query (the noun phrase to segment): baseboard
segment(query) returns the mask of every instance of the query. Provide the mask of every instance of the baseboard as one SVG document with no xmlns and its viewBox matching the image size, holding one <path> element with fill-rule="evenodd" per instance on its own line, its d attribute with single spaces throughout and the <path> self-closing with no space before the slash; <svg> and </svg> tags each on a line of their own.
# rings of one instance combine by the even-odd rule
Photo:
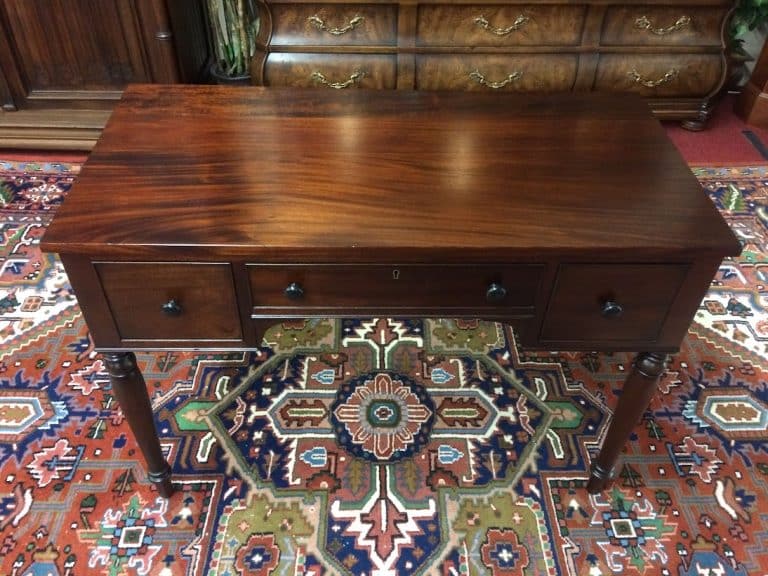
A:
<svg viewBox="0 0 768 576">
<path fill-rule="evenodd" d="M 88 151 L 92 149 L 99 137 L 110 115 L 111 110 L 97 110 L 50 109 L 46 110 L 24 110 L 0 113 L 0 148 L 52 150 L 67 150 Z"/>
</svg>

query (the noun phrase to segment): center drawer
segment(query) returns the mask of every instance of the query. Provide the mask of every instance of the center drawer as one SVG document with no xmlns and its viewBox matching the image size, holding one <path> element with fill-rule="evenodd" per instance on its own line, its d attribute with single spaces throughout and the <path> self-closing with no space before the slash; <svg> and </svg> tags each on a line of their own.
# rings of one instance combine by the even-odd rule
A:
<svg viewBox="0 0 768 576">
<path fill-rule="evenodd" d="M 324 309 L 369 308 L 382 309 L 489 308 L 533 307 L 543 268 L 535 263 L 502 267 L 481 265 L 263 265 L 253 264 L 247 267 L 254 308 L 313 308 Z"/>
<path fill-rule="evenodd" d="M 575 54 L 546 54 L 542 55 L 530 54 L 424 54 L 416 57 L 416 88 L 420 90 L 442 90 L 527 92 L 568 91 L 573 89 L 576 79 L 579 55 Z"/>
<path fill-rule="evenodd" d="M 459 5 L 423 4 L 418 7 L 416 38 L 418 46 L 489 46 L 572 46 L 580 44 L 586 11 L 586 5 Z"/>
</svg>

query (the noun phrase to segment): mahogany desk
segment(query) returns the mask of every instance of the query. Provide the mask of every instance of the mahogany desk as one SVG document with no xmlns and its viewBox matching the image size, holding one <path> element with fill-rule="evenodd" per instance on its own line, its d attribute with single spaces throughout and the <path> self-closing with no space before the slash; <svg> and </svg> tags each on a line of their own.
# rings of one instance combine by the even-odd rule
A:
<svg viewBox="0 0 768 576">
<path fill-rule="evenodd" d="M 740 253 L 740 245 L 641 99 L 626 95 L 588 94 L 525 96 L 501 94 L 310 90 L 153 85 L 129 87 L 45 237 L 42 248 L 61 255 L 96 346 L 104 355 L 115 392 L 148 465 L 149 478 L 165 496 L 171 493 L 171 470 L 162 456 L 145 384 L 131 351 L 139 349 L 243 350 L 259 346 L 264 327 L 282 318 L 375 316 L 476 317 L 514 324 L 523 347 L 557 350 L 639 351 L 600 453 L 591 470 L 590 491 L 602 490 L 611 478 L 624 443 L 649 403 L 668 352 L 676 351 L 723 257 Z"/>
</svg>

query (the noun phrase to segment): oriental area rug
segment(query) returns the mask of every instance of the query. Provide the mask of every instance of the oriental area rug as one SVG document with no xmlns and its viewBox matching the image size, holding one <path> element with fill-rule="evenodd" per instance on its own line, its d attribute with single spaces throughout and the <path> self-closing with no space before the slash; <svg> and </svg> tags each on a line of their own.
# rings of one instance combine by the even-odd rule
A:
<svg viewBox="0 0 768 576">
<path fill-rule="evenodd" d="M 579 576 L 766 576 L 768 565 L 768 167 L 693 169 L 745 246 L 742 258 L 724 261 L 680 351 L 669 360 L 658 392 L 627 446 L 619 476 L 611 489 L 600 495 L 586 494 L 587 469 L 604 436 L 632 356 L 583 353 L 529 353 L 518 350 L 513 332 L 504 325 L 475 321 L 370 318 L 290 322 L 268 330 L 263 347 L 248 354 L 140 354 L 139 361 L 150 391 L 162 444 L 173 469 L 178 492 L 166 501 L 148 483 L 137 447 L 112 393 L 103 362 L 96 353 L 60 261 L 39 251 L 38 241 L 79 171 L 77 164 L 0 161 L 0 575 L 319 575 L 392 576 L 418 575 Z"/>
</svg>

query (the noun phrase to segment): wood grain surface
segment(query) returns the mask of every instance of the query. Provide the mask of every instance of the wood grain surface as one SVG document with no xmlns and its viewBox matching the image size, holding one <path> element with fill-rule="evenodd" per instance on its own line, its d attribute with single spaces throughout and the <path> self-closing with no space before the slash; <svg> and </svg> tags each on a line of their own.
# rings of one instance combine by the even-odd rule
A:
<svg viewBox="0 0 768 576">
<path fill-rule="evenodd" d="M 417 45 L 422 46 L 530 46 L 534 45 L 549 46 L 578 45 L 583 31 L 586 5 L 491 5 L 469 6 L 440 4 L 436 5 L 419 5 L 417 25 Z M 481 17 L 487 24 L 487 29 L 476 22 Z"/>
<path fill-rule="evenodd" d="M 73 189 L 56 216 L 43 242 L 44 250 L 127 258 L 152 254 L 184 260 L 208 255 L 277 261 L 299 256 L 305 261 L 362 261 L 374 250 L 377 262 L 394 261 L 500 261 L 530 253 L 534 258 L 551 252 L 605 258 L 631 253 L 634 258 L 653 259 L 656 254 L 737 254 L 738 242 L 641 98 L 624 95 L 596 94 L 529 95 L 391 91 L 354 91 L 140 85 L 128 88 Z"/>
</svg>

